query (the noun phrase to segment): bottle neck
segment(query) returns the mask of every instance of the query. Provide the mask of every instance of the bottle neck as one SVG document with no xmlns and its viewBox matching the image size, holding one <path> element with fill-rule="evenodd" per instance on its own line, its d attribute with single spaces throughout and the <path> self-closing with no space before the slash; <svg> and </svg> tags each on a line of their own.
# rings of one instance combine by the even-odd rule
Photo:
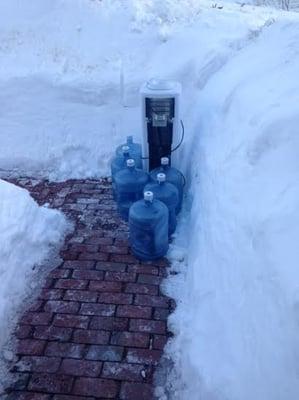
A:
<svg viewBox="0 0 299 400">
<path fill-rule="evenodd" d="M 133 137 L 132 136 L 128 136 L 127 139 L 127 144 L 133 144 Z"/>
<path fill-rule="evenodd" d="M 150 207 L 152 205 L 153 201 L 144 199 L 144 200 L 146 207 Z"/>
</svg>

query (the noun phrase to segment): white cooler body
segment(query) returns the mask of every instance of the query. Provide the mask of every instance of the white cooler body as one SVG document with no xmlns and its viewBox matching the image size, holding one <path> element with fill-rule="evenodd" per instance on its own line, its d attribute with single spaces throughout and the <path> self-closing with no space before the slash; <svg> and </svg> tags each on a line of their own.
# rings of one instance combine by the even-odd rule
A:
<svg viewBox="0 0 299 400">
<path fill-rule="evenodd" d="M 149 171 L 159 166 L 161 157 L 169 157 L 171 165 L 176 166 L 177 162 L 175 153 L 170 152 L 179 144 L 181 137 L 181 129 L 179 113 L 179 103 L 181 92 L 181 84 L 177 82 L 157 79 L 153 79 L 143 84 L 140 91 L 142 104 L 143 147 L 144 169 Z"/>
</svg>

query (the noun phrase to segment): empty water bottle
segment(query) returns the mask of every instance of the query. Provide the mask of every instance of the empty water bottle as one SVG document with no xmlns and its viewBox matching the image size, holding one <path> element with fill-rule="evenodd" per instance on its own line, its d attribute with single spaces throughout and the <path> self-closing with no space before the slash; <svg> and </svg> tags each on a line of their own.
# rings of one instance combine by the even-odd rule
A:
<svg viewBox="0 0 299 400">
<path fill-rule="evenodd" d="M 162 157 L 161 160 L 161 166 L 157 168 L 156 168 L 150 172 L 150 176 L 152 181 L 156 181 L 158 172 L 159 173 L 164 173 L 166 176 L 166 181 L 172 183 L 178 189 L 179 195 L 179 200 L 178 204 L 176 208 L 176 213 L 178 214 L 180 212 L 182 205 L 183 196 L 184 178 L 182 173 L 177 169 L 173 167 L 169 166 L 169 158 L 167 157 Z"/>
<path fill-rule="evenodd" d="M 178 190 L 174 185 L 166 181 L 166 175 L 163 173 L 158 173 L 156 177 L 156 182 L 152 182 L 146 185 L 144 190 L 153 192 L 155 199 L 159 200 L 165 204 L 168 208 L 169 212 L 169 235 L 173 234 L 176 228 L 176 208 L 178 204 L 179 199 L 179 195 Z"/>
<path fill-rule="evenodd" d="M 168 250 L 168 210 L 164 203 L 154 198 L 153 192 L 147 191 L 144 194 L 144 199 L 135 202 L 131 207 L 129 213 L 129 238 L 132 251 L 136 257 L 142 260 L 154 260 L 164 256 Z"/>
<path fill-rule="evenodd" d="M 130 158 L 134 159 L 135 161 L 136 168 L 138 168 L 142 169 L 142 149 L 140 144 L 136 143 L 134 143 L 133 138 L 133 136 L 127 136 L 127 142 L 124 144 L 117 147 L 116 152 L 116 156 L 122 155 L 122 147 L 124 146 L 128 146 L 129 148 Z"/>
<path fill-rule="evenodd" d="M 130 158 L 129 151 L 129 147 L 127 146 L 122 146 L 121 151 L 118 155 L 114 157 L 111 163 L 111 169 L 112 185 L 113 197 L 116 201 L 115 175 L 118 172 L 123 169 L 126 168 L 126 161 Z"/>
<path fill-rule="evenodd" d="M 128 220 L 129 208 L 135 201 L 140 200 L 143 196 L 143 190 L 149 179 L 149 177 L 147 173 L 135 167 L 135 161 L 131 159 L 126 160 L 127 166 L 126 168 L 116 173 L 115 178 L 115 184 L 117 196 L 118 211 L 124 220 Z"/>
</svg>

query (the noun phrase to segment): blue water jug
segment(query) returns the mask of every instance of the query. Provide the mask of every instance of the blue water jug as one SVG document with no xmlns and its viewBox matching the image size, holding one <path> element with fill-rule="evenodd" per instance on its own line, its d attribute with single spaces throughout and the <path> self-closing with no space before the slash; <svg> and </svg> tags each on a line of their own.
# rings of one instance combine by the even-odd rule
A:
<svg viewBox="0 0 299 400">
<path fill-rule="evenodd" d="M 134 143 L 133 138 L 133 136 L 127 136 L 127 142 L 124 144 L 117 147 L 116 152 L 116 156 L 122 155 L 122 147 L 124 146 L 128 146 L 129 148 L 130 158 L 134 159 L 135 161 L 136 168 L 140 168 L 141 169 L 143 168 L 142 161 L 142 148 L 140 144 L 136 143 Z"/>
<path fill-rule="evenodd" d="M 137 201 L 130 207 L 129 214 L 129 240 L 133 254 L 139 259 L 148 261 L 157 259 L 166 255 L 168 248 L 168 210 L 164 203 L 154 198 L 153 192 L 147 191 L 144 194 L 144 199 Z"/>
<path fill-rule="evenodd" d="M 129 151 L 129 147 L 127 146 L 122 146 L 121 151 L 119 154 L 112 159 L 111 166 L 112 187 L 114 201 L 116 198 L 115 177 L 115 176 L 117 172 L 118 172 L 123 169 L 126 168 L 126 162 L 130 157 Z"/>
<path fill-rule="evenodd" d="M 169 212 L 169 235 L 174 234 L 176 227 L 176 207 L 178 206 L 179 196 L 178 189 L 172 184 L 166 181 L 166 175 L 163 173 L 158 173 L 156 178 L 156 182 L 152 182 L 147 184 L 144 190 L 153 192 L 155 199 L 159 200 L 165 204 L 168 208 Z"/>
<path fill-rule="evenodd" d="M 183 196 L 184 178 L 182 173 L 177 169 L 173 167 L 169 166 L 169 158 L 167 157 L 162 157 L 161 160 L 161 166 L 157 168 L 156 168 L 150 172 L 150 176 L 152 181 L 156 181 L 158 172 L 159 173 L 164 173 L 166 176 L 166 181 L 172 183 L 178 189 L 179 195 L 179 200 L 177 208 L 176 206 L 176 211 L 177 215 L 180 212 L 182 205 Z"/>
<path fill-rule="evenodd" d="M 146 184 L 148 183 L 149 177 L 147 173 L 135 167 L 135 161 L 132 159 L 128 159 L 126 168 L 116 173 L 115 178 L 115 185 L 116 189 L 118 210 L 120 214 L 123 219 L 128 220 L 129 209 L 132 204 L 136 201 L 142 199 L 143 195 L 143 190 Z"/>
</svg>

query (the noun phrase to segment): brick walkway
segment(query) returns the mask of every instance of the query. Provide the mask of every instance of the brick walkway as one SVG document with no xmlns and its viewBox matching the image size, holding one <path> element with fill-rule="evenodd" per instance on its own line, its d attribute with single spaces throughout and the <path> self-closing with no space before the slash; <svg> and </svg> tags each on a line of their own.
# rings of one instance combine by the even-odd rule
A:
<svg viewBox="0 0 299 400">
<path fill-rule="evenodd" d="M 141 263 L 129 253 L 127 225 L 119 219 L 111 193 L 111 187 L 107 180 L 95 181 L 84 181 L 74 180 L 61 183 L 36 182 L 26 179 L 21 179 L 13 183 L 27 188 L 39 204 L 49 203 L 51 207 L 62 209 L 75 224 L 75 231 L 66 238 L 65 244 L 60 253 L 63 261 L 46 279 L 40 293 L 31 308 L 20 319 L 16 332 L 18 340 L 17 360 L 12 370 L 16 381 L 9 389 L 7 399 L 12 400 L 84 400 L 101 399 L 144 400 L 153 399 L 153 374 L 168 337 L 166 319 L 174 305 L 172 301 L 161 294 L 159 285 L 166 274 L 166 260 L 150 263 Z"/>
</svg>

